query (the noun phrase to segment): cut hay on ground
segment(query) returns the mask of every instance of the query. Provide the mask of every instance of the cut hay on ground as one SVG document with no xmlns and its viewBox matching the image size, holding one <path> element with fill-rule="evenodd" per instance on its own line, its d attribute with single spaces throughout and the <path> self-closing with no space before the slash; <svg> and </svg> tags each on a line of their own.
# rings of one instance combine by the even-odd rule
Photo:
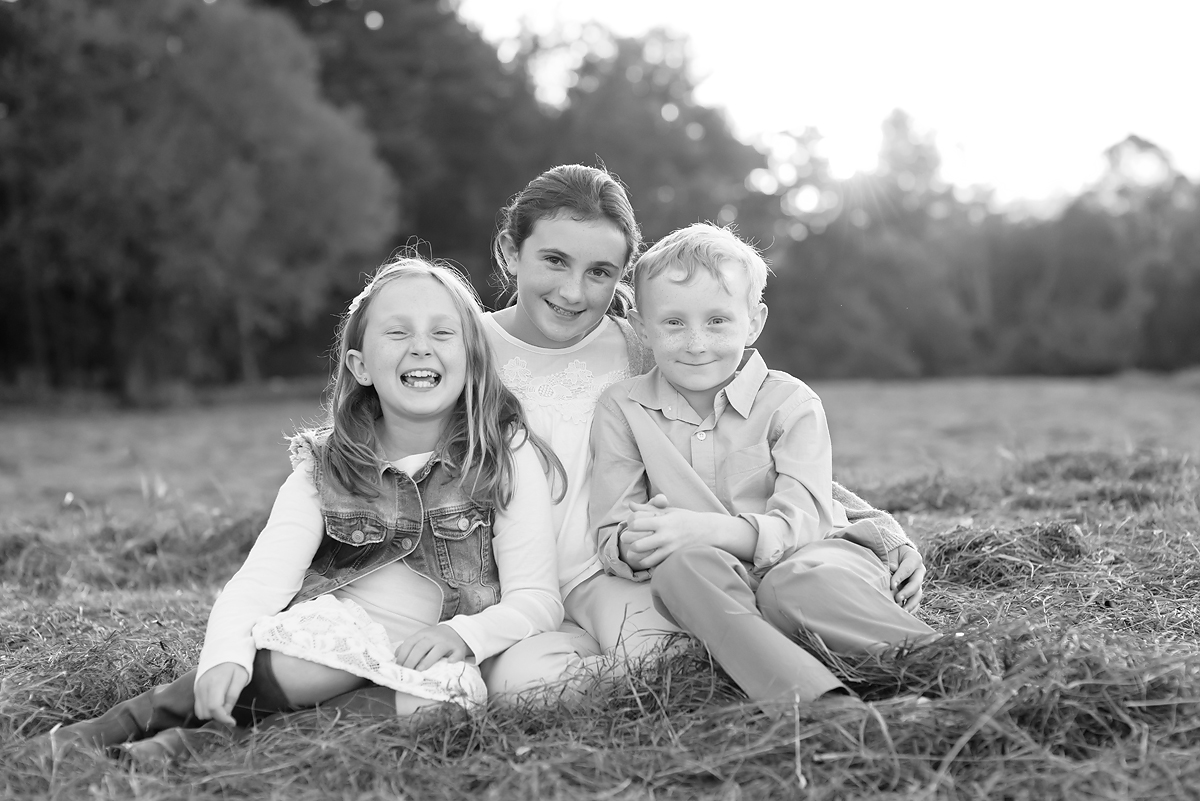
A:
<svg viewBox="0 0 1200 801">
<path fill-rule="evenodd" d="M 856 659 L 831 655 L 814 639 L 808 646 L 870 704 L 785 704 L 766 711 L 748 703 L 701 647 L 691 645 L 660 662 L 635 667 L 625 679 L 572 703 L 493 705 L 476 718 L 432 720 L 419 728 L 402 721 L 364 721 L 308 712 L 238 744 L 215 741 L 180 764 L 146 770 L 82 752 L 50 767 L 36 760 L 26 741 L 60 721 L 81 718 L 187 670 L 194 662 L 213 588 L 250 543 L 252 523 L 169 524 L 168 515 L 137 525 L 78 524 L 84 535 L 74 542 L 50 529 L 21 529 L 22 544 L 0 538 L 1 669 L 0 734 L 6 747 L 0 796 L 18 798 L 228 798 L 613 799 L 1107 799 L 1200 798 L 1200 526 L 1198 470 L 1192 458 L 1160 451 L 1085 452 L 1034 459 L 981 487 L 939 474 L 876 490 L 919 527 L 928 574 L 924 616 L 948 634 L 936 642 Z"/>
</svg>

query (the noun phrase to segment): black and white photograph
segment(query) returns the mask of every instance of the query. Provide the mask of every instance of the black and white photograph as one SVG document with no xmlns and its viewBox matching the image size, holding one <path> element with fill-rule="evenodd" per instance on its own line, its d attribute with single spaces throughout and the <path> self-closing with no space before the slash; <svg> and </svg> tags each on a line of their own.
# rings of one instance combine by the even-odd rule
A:
<svg viewBox="0 0 1200 801">
<path fill-rule="evenodd" d="M 1200 131 L 1196 55 L 1200 4 L 1186 0 L 742 0 L 0 0 L 0 799 L 30 800 L 547 801 L 1185 801 L 1200 798 Z"/>
</svg>

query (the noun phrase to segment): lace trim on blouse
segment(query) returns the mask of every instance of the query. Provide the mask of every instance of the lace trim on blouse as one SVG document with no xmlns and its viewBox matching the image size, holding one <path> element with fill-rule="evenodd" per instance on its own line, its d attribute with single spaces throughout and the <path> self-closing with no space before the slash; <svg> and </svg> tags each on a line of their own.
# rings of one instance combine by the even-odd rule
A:
<svg viewBox="0 0 1200 801">
<path fill-rule="evenodd" d="M 502 379 L 505 384 L 527 408 L 536 407 L 540 410 L 554 409 L 558 416 L 572 423 L 585 424 L 589 422 L 599 397 L 611 384 L 632 376 L 628 368 L 611 371 L 597 376 L 587 367 L 584 360 L 573 360 L 561 371 L 535 378 L 523 357 L 515 356 L 501 366 Z"/>
</svg>

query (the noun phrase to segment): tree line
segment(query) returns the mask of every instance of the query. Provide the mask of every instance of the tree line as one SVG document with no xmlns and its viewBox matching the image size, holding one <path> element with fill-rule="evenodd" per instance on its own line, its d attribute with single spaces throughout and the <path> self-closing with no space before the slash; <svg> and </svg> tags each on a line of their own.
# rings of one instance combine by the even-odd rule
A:
<svg viewBox="0 0 1200 801">
<path fill-rule="evenodd" d="M 765 250 L 775 273 L 766 295 L 773 314 L 760 345 L 774 363 L 805 378 L 840 376 L 909 377 L 972 373 L 1096 374 L 1131 368 L 1174 369 L 1200 362 L 1200 191 L 1155 144 L 1132 136 L 1109 149 L 1105 176 L 1050 218 L 1017 219 L 995 211 L 986 188 L 951 186 L 940 177 L 937 143 L 900 110 L 883 122 L 883 144 L 876 169 L 844 180 L 831 176 L 815 129 L 780 134 L 754 147 L 735 138 L 722 112 L 696 102 L 686 42 L 660 31 L 625 39 L 592 25 L 574 39 L 525 36 L 502 56 L 442 0 L 155 0 L 14 0 L 0 9 L 0 384 L 33 391 L 50 387 L 102 389 L 136 401 L 165 383 L 218 384 L 323 371 L 337 313 L 368 271 L 401 246 L 461 264 L 490 304 L 502 304 L 488 255 L 498 209 L 537 172 L 562 162 L 602 163 L 626 181 L 648 240 L 699 219 L 730 223 Z M 532 74 L 547 57 L 573 63 L 561 107 L 539 102 Z"/>
</svg>

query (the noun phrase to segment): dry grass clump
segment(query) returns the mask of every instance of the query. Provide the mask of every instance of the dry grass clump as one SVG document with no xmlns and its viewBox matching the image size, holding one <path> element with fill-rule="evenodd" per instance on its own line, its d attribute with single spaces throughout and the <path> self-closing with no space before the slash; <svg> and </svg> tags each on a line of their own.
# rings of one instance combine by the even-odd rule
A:
<svg viewBox="0 0 1200 801">
<path fill-rule="evenodd" d="M 62 580 L 62 576 L 69 564 L 68 548 L 46 542 L 36 530 L 0 533 L 0 578 L 39 595 L 53 596 L 58 593 Z"/>
<path fill-rule="evenodd" d="M 1136 511 L 1190 500 L 1195 504 L 1195 490 L 1200 473 L 1195 460 L 1189 454 L 1179 455 L 1160 450 L 1146 449 L 1127 454 L 1088 452 L 1054 454 L 1022 464 L 1012 477 L 1021 486 L 1009 487 L 1011 505 L 1018 508 L 1041 509 L 1099 504 Z"/>
<path fill-rule="evenodd" d="M 0 622 L 0 733 L 27 737 L 49 730 L 53 725 L 93 717 L 116 703 L 184 673 L 194 665 L 211 597 L 171 593 L 99 594 L 72 606 L 25 598 L 5 586 L 0 599 L 6 610 Z"/>
<path fill-rule="evenodd" d="M 1072 522 L 1053 521 L 1022 526 L 1014 529 L 959 527 L 929 538 L 923 556 L 931 578 L 973 587 L 994 588 L 1010 587 L 1028 582 L 1078 561 L 1086 552 L 1082 529 Z"/>
<path fill-rule="evenodd" d="M 0 533 L 0 580 L 44 596 L 55 597 L 63 586 L 130 589 L 211 584 L 227 579 L 241 564 L 266 520 L 261 512 L 233 517 L 205 510 L 177 511 L 149 511 L 142 517 L 128 522 L 91 514 L 75 524 L 71 536 L 51 536 L 51 528 L 24 523 L 19 530 Z"/>
<path fill-rule="evenodd" d="M 1174 483 L 1190 472 L 1194 478 L 1196 470 L 1195 460 L 1189 454 L 1175 454 L 1159 449 L 1141 449 L 1128 454 L 1097 451 L 1058 453 L 1024 462 L 1016 471 L 1015 478 L 1019 481 L 1032 484 L 1042 484 L 1057 481 L 1071 481 L 1092 482 L 1103 480 L 1143 482 Z"/>
<path fill-rule="evenodd" d="M 861 496 L 877 507 L 893 513 L 934 511 L 953 513 L 962 513 L 979 507 L 987 496 L 986 489 L 967 479 L 948 476 L 940 471 L 931 474 L 912 478 L 897 483 L 874 487 L 862 488 L 860 492 Z"/>
<path fill-rule="evenodd" d="M 954 788 L 991 787 L 982 797 L 1071 797 L 1083 788 L 1129 786 L 1130 780 L 1163 789 L 1172 781 L 1152 768 L 1197 745 L 1200 660 L 1132 651 L 1117 638 L 1081 637 L 1072 632 L 1005 624 L 891 655 L 877 662 L 905 678 L 902 686 L 878 682 L 883 673 L 854 685 L 874 704 L 859 710 L 798 703 L 764 711 L 739 701 L 723 674 L 710 670 L 698 649 L 676 657 L 648 672 L 635 672 L 626 683 L 573 705 L 498 707 L 479 717 L 416 733 L 396 721 L 370 728 L 370 738 L 349 723 L 318 718 L 299 725 L 305 736 L 291 730 L 259 736 L 250 750 L 250 764 L 329 766 L 330 780 L 318 780 L 323 791 L 337 793 L 338 773 L 352 767 L 355 791 L 396 792 L 423 798 L 661 798 L 796 797 L 802 780 L 811 798 L 952 796 Z M 353 758 L 323 746 L 333 736 L 351 737 Z M 268 776 L 240 789 L 266 791 L 273 785 Z M 891 698 L 897 691 L 924 694 L 928 701 Z M 393 773 L 383 776 L 379 764 L 393 765 Z"/>
</svg>

